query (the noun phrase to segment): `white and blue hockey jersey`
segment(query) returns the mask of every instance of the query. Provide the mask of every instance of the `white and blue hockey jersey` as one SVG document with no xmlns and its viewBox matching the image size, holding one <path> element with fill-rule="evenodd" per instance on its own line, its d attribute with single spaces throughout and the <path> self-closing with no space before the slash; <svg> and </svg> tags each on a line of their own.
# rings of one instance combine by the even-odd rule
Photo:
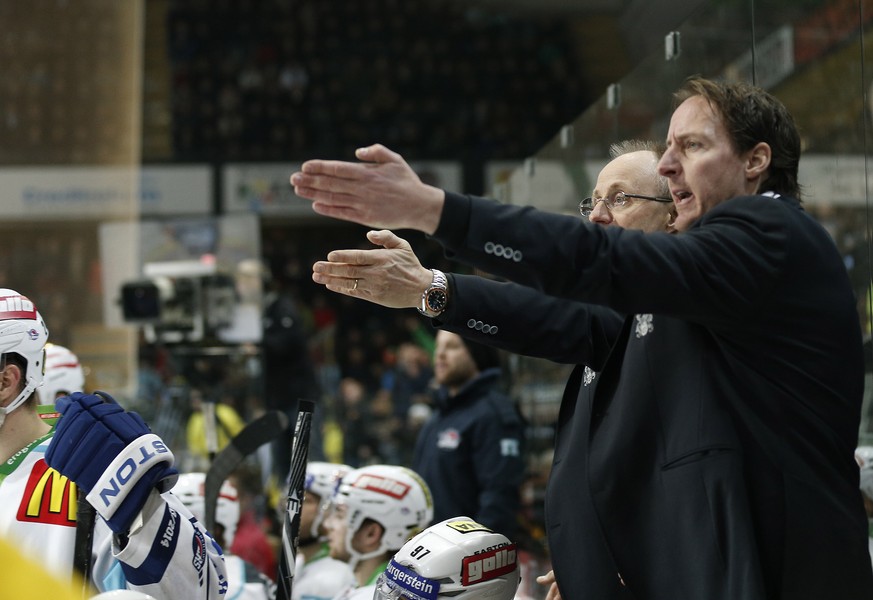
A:
<svg viewBox="0 0 873 600">
<path fill-rule="evenodd" d="M 153 491 L 123 549 L 112 539 L 112 532 L 99 516 L 94 530 L 92 583 L 97 590 L 104 591 L 126 587 L 162 599 L 224 599 L 227 591 L 226 569 L 220 549 L 182 503 L 169 492 L 163 494 Z M 77 485 L 47 465 L 44 458 L 53 430 L 21 449 L 0 465 L 0 536 L 10 541 L 25 555 L 44 565 L 48 571 L 63 578 L 72 577 L 76 529 Z"/>
</svg>

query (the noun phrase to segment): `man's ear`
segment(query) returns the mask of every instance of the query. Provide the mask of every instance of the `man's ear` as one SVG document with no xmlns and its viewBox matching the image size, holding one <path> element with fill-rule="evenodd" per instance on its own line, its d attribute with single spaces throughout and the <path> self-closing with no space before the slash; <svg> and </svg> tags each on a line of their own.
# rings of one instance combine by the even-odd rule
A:
<svg viewBox="0 0 873 600">
<path fill-rule="evenodd" d="M 368 520 L 359 528 L 359 540 L 366 548 L 365 553 L 374 550 L 379 547 L 384 533 L 384 529 L 379 523 L 372 520 Z"/>
<path fill-rule="evenodd" d="M 16 392 L 20 389 L 23 374 L 19 366 L 13 363 L 7 361 L 4 369 L 0 373 L 0 393 L 6 394 L 12 391 Z"/>
<path fill-rule="evenodd" d="M 747 154 L 746 171 L 747 177 L 750 181 L 756 179 L 762 180 L 771 163 L 772 153 L 770 146 L 764 142 L 758 142 Z"/>
</svg>

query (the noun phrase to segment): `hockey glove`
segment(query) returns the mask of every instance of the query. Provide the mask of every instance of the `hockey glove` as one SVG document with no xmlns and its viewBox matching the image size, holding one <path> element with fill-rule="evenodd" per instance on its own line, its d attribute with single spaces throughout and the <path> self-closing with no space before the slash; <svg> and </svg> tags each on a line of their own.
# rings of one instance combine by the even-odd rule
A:
<svg viewBox="0 0 873 600">
<path fill-rule="evenodd" d="M 153 433 L 137 413 L 126 411 L 106 393 L 86 394 L 78 392 L 56 400 L 56 408 L 62 415 L 45 456 L 48 465 L 73 481 L 87 493 L 87 499 L 115 533 L 127 533 L 132 522 L 144 506 L 151 490 L 156 487 L 161 493 L 171 488 L 178 476 L 178 471 L 173 467 L 174 456 L 159 437 Z"/>
</svg>

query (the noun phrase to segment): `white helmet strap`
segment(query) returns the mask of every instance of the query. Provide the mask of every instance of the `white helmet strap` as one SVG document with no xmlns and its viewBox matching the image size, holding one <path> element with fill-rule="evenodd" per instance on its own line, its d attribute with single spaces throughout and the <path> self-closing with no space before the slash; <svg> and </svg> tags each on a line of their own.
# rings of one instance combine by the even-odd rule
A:
<svg viewBox="0 0 873 600">
<path fill-rule="evenodd" d="M 353 534 L 347 536 L 346 543 L 350 558 L 348 562 L 349 567 L 354 571 L 359 562 L 366 559 L 385 554 L 386 551 L 381 547 L 368 553 L 361 553 L 357 551 L 352 547 L 351 539 Z"/>
<path fill-rule="evenodd" d="M 4 408 L 4 413 L 8 414 L 22 405 L 31 395 L 35 391 L 37 386 L 32 381 L 28 380 L 28 382 L 16 399 Z"/>
<path fill-rule="evenodd" d="M 359 552 L 353 548 L 353 537 L 367 519 L 362 519 L 360 525 L 356 528 L 352 528 L 350 521 L 347 527 L 345 544 L 350 557 L 348 564 L 350 568 L 354 571 L 359 562 L 366 559 L 382 555 L 386 553 L 384 536 L 378 548 L 372 551 L 365 553 Z"/>
</svg>

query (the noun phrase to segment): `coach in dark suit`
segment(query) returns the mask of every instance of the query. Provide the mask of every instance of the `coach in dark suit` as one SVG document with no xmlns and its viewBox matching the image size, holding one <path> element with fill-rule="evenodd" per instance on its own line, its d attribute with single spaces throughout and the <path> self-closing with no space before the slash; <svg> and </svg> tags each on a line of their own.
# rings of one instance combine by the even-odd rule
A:
<svg viewBox="0 0 873 600">
<path fill-rule="evenodd" d="M 450 301 L 439 315 L 432 315 L 434 325 L 465 337 L 515 353 L 576 365 L 564 394 L 564 404 L 588 405 L 596 374 L 603 366 L 622 329 L 623 317 L 609 308 L 549 296 L 530 287 L 473 276 L 447 274 Z M 676 214 L 672 201 L 660 202 L 669 196 L 667 180 L 657 174 L 657 163 L 664 149 L 653 142 L 629 140 L 610 146 L 611 161 L 599 172 L 592 196 L 580 202 L 581 212 L 594 224 L 646 231 L 671 231 Z M 388 306 L 420 307 L 422 291 L 432 280 L 433 274 L 422 266 L 407 243 L 389 232 L 372 232 L 368 237 L 382 249 L 352 251 L 352 255 L 364 258 L 356 261 L 358 273 L 365 281 L 352 291 L 345 287 L 347 279 L 330 277 L 331 271 L 344 269 L 347 251 L 331 252 L 332 262 L 316 263 L 317 279 L 333 290 Z M 540 579 L 542 583 L 553 584 L 555 575 L 551 572 Z M 595 542 L 589 535 L 588 544 Z"/>
<path fill-rule="evenodd" d="M 873 598 L 873 578 L 866 543 L 866 526 L 854 457 L 863 384 L 861 336 L 852 290 L 837 250 L 825 230 L 800 209 L 796 177 L 800 145 L 794 121 L 780 103 L 758 88 L 692 79 L 679 92 L 659 170 L 669 181 L 678 212 L 676 236 L 586 226 L 566 217 L 450 194 L 420 183 L 397 155 L 376 146 L 358 154 L 369 166 L 311 161 L 292 180 L 300 196 L 314 198 L 317 212 L 388 228 L 415 228 L 433 235 L 454 257 L 557 296 L 603 304 L 630 316 L 596 383 L 590 404 L 565 402 L 547 500 L 548 535 L 559 588 L 565 598 L 850 599 Z"/>
</svg>

